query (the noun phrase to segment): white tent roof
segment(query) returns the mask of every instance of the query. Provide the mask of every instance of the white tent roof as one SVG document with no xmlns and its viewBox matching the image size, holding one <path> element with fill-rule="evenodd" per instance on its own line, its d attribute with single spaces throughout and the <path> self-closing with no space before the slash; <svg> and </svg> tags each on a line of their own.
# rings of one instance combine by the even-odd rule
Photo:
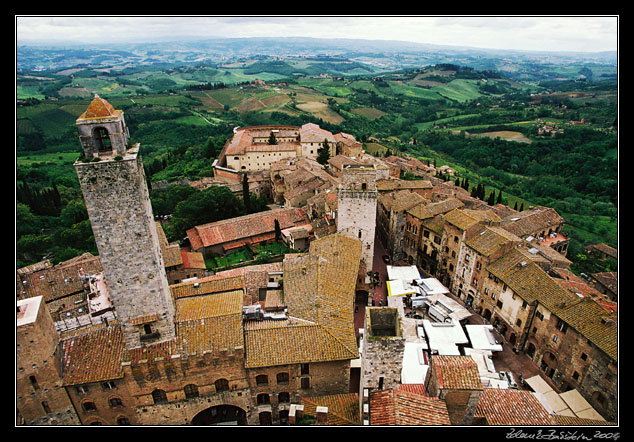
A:
<svg viewBox="0 0 634 442">
<path fill-rule="evenodd" d="M 503 351 L 502 345 L 498 344 L 492 332 L 494 327 L 490 324 L 486 325 L 469 324 L 465 326 L 470 339 L 471 340 L 472 348 L 482 350 L 499 351 Z"/>
</svg>

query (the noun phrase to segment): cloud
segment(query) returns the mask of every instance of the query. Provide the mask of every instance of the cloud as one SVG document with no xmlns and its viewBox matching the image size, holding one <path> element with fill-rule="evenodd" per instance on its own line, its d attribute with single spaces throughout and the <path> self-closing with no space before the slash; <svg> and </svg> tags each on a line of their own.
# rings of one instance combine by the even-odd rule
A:
<svg viewBox="0 0 634 442">
<path fill-rule="evenodd" d="M 228 37 L 303 36 L 321 38 L 353 38 L 373 40 L 399 40 L 433 44 L 467 46 L 500 49 L 589 51 L 616 50 L 618 42 L 617 17 L 553 17 L 525 16 L 498 17 L 462 16 L 389 16 L 379 17 L 279 16 L 275 17 L 261 16 L 156 16 L 148 17 L 128 16 L 90 17 L 61 16 L 57 17 L 16 17 L 16 34 L 18 43 L 36 40 L 66 40 L 78 43 L 115 43 L 166 40 L 185 37 L 196 38 Z"/>
</svg>

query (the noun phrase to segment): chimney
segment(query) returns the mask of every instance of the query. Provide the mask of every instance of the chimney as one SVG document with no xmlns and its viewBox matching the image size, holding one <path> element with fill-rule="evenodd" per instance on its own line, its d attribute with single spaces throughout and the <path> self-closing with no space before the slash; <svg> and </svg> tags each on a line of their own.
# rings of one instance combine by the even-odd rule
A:
<svg viewBox="0 0 634 442">
<path fill-rule="evenodd" d="M 317 424 L 326 425 L 328 422 L 328 407 L 319 406 L 317 407 L 316 408 L 316 414 Z"/>
<path fill-rule="evenodd" d="M 303 405 L 291 404 L 289 411 L 289 417 L 288 415 L 290 425 L 295 425 L 303 416 L 303 410 L 304 406 Z"/>
</svg>

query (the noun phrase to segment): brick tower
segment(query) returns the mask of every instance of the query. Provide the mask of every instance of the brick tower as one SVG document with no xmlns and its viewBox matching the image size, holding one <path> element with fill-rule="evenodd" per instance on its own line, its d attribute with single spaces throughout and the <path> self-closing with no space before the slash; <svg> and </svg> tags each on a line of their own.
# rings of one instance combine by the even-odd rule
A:
<svg viewBox="0 0 634 442">
<path fill-rule="evenodd" d="M 153 217 L 142 161 L 139 155 L 139 144 L 128 147 L 129 136 L 122 110 L 116 110 L 105 100 L 96 95 L 88 108 L 76 121 L 84 156 L 75 166 L 94 234 L 105 277 L 118 318 L 122 324 L 126 347 L 133 348 L 173 339 L 175 335 L 174 318 L 174 308 L 163 263 L 156 227 Z"/>
<path fill-rule="evenodd" d="M 372 270 L 373 262 L 377 199 L 378 194 L 376 186 L 377 172 L 375 166 L 371 164 L 364 165 L 354 164 L 345 164 L 343 168 L 342 184 L 337 192 L 338 199 L 337 220 L 337 232 L 362 241 L 362 256 L 361 265 L 366 272 Z"/>
</svg>

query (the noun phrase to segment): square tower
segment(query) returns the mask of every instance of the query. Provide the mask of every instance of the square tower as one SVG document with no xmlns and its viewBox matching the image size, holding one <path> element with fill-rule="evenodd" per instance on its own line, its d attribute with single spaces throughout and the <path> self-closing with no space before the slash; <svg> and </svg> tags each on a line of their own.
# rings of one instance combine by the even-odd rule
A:
<svg viewBox="0 0 634 442">
<path fill-rule="evenodd" d="M 371 271 L 373 264 L 377 203 L 378 192 L 376 187 L 377 171 L 373 164 L 344 164 L 342 171 L 342 183 L 337 190 L 338 205 L 337 214 L 337 232 L 349 237 L 359 239 L 362 243 L 362 265 L 366 271 Z"/>
<path fill-rule="evenodd" d="M 160 248 L 160 243 L 153 216 L 144 170 L 140 156 L 138 143 L 128 149 L 128 140 L 122 112 L 116 111 L 103 99 L 96 97 L 87 110 L 77 121 L 81 141 L 84 152 L 84 161 L 76 161 L 75 166 L 93 231 L 104 273 L 118 318 L 121 322 L 127 349 L 174 339 L 175 334 L 174 319 L 174 309 Z"/>
</svg>

